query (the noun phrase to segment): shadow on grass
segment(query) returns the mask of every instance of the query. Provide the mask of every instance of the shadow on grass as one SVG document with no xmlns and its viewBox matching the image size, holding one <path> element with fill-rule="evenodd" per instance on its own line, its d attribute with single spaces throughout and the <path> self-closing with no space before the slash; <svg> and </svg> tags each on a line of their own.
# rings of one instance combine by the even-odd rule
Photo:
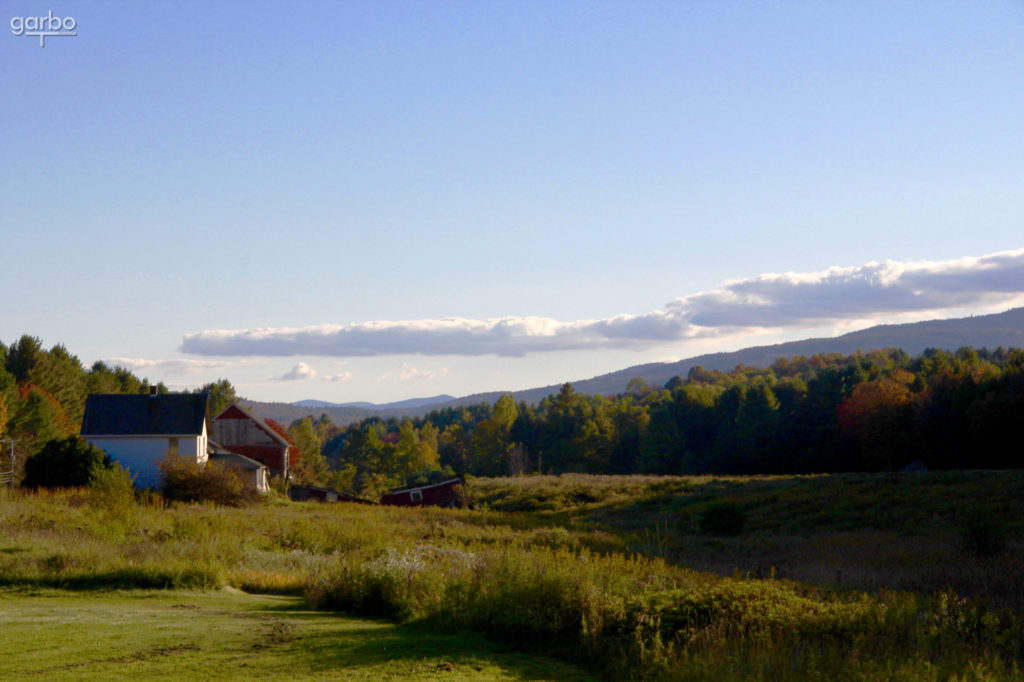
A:
<svg viewBox="0 0 1024 682">
<path fill-rule="evenodd" d="M 590 680 L 594 678 L 566 663 L 550 658 L 514 651 L 501 644 L 472 633 L 447 633 L 429 630 L 415 625 L 398 626 L 382 621 L 353 620 L 349 615 L 311 611 L 303 604 L 296 602 L 285 602 L 259 609 L 259 613 L 272 614 L 289 621 L 322 620 L 326 617 L 338 619 L 339 627 L 337 631 L 310 633 L 287 643 L 288 655 L 301 659 L 304 667 L 314 672 L 355 670 L 361 668 L 392 665 L 399 671 L 411 674 L 421 674 L 461 672 L 468 675 L 492 673 L 498 668 L 511 678 L 519 680 Z"/>
</svg>

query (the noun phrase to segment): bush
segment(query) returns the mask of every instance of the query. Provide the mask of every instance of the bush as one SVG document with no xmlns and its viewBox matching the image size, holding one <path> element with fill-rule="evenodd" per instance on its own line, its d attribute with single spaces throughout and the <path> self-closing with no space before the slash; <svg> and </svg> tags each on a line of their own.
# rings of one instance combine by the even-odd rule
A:
<svg viewBox="0 0 1024 682">
<path fill-rule="evenodd" d="M 980 508 L 973 508 L 964 518 L 960 528 L 961 545 L 968 552 L 980 558 L 987 558 L 995 556 L 1005 551 L 1008 537 L 1008 531 L 1005 523 L 1001 517 L 992 510 Z"/>
<path fill-rule="evenodd" d="M 212 462 L 201 464 L 194 460 L 169 454 L 158 462 L 162 477 L 162 492 L 165 499 L 186 502 L 209 502 L 229 506 L 241 506 L 257 501 L 260 495 L 254 490 L 247 487 L 237 473 Z"/>
<path fill-rule="evenodd" d="M 95 518 L 100 524 L 105 534 L 114 538 L 123 538 L 126 532 L 135 528 L 137 524 L 138 508 L 135 495 L 134 482 L 132 475 L 115 462 L 110 468 L 98 466 L 94 469 L 87 500 L 89 508 L 96 512 Z"/>
<path fill-rule="evenodd" d="M 701 533 L 706 535 L 727 536 L 737 536 L 742 533 L 746 522 L 746 515 L 741 505 L 729 502 L 720 502 L 709 505 L 700 516 L 699 525 Z"/>
<path fill-rule="evenodd" d="M 111 461 L 103 451 L 76 436 L 71 436 L 66 438 L 47 441 L 38 451 L 26 460 L 24 469 L 25 475 L 21 485 L 32 489 L 78 487 L 89 485 L 95 472 L 99 469 L 109 468 Z"/>
</svg>

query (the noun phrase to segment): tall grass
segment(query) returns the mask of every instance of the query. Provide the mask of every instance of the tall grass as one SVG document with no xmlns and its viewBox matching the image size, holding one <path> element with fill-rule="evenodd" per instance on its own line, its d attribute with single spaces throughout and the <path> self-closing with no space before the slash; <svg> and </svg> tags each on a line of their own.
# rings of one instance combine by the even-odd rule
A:
<svg viewBox="0 0 1024 682">
<path fill-rule="evenodd" d="M 542 477 L 531 492 L 529 479 L 493 483 L 479 495 L 495 507 L 499 485 L 510 490 L 504 499 L 558 500 L 551 509 L 532 512 L 475 511 L 281 503 L 240 508 L 168 503 L 151 496 L 143 502 L 106 502 L 87 490 L 0 494 L 0 585 L 57 586 L 78 589 L 113 587 L 214 587 L 229 585 L 251 591 L 302 594 L 315 608 L 352 612 L 440 629 L 476 631 L 525 651 L 550 653 L 584 662 L 608 678 L 803 680 L 808 679 L 1020 679 L 1024 622 L 1020 610 L 987 606 L 949 591 L 850 590 L 827 578 L 816 585 L 779 579 L 753 579 L 745 570 L 726 576 L 684 568 L 675 552 L 689 543 L 705 543 L 704 552 L 729 552 L 745 543 L 755 548 L 774 540 L 764 532 L 763 519 L 779 511 L 750 504 L 774 496 L 788 505 L 799 500 L 789 491 L 809 486 L 811 499 L 831 493 L 818 481 L 753 481 L 749 491 L 740 483 L 675 479 L 561 480 Z M 669 511 L 709 508 L 718 499 L 742 505 L 753 527 L 734 539 L 701 536 L 695 522 L 658 526 L 658 543 L 669 560 L 636 552 L 638 516 L 661 524 Z M 997 561 L 1012 562 L 1020 547 L 1013 541 Z M 950 544 L 945 558 L 961 557 L 982 562 Z M 842 534 L 835 559 L 842 560 Z"/>
</svg>

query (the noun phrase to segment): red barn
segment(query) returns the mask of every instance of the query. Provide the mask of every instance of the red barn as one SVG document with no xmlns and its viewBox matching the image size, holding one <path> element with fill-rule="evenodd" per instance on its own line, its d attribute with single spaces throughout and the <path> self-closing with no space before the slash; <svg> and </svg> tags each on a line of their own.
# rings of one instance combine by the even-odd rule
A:
<svg viewBox="0 0 1024 682">
<path fill-rule="evenodd" d="M 211 419 L 211 439 L 228 450 L 245 456 L 267 466 L 272 473 L 288 479 L 293 445 L 276 429 L 244 408 L 237 401 Z"/>
<path fill-rule="evenodd" d="M 462 488 L 462 481 L 458 477 L 438 483 L 388 492 L 381 497 L 381 504 L 399 506 L 428 506 L 459 507 L 463 506 L 465 497 Z"/>
</svg>

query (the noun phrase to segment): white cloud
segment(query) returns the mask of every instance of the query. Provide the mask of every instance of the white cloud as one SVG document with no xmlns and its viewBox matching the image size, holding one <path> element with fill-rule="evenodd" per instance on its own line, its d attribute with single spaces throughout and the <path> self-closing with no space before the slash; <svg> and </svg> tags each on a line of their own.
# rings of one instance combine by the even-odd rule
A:
<svg viewBox="0 0 1024 682">
<path fill-rule="evenodd" d="M 334 382 L 343 382 L 348 381 L 353 377 L 352 372 L 344 372 L 334 375 L 324 375 L 322 378 L 323 381 Z"/>
<path fill-rule="evenodd" d="M 674 342 L 784 328 L 807 328 L 908 315 L 940 315 L 944 312 L 1018 302 L 1024 294 L 1024 249 L 940 262 L 874 262 L 854 267 L 834 267 L 821 272 L 771 274 L 723 283 L 721 288 L 676 298 L 662 309 L 640 314 L 623 314 L 603 319 L 566 321 L 537 317 L 509 317 L 478 320 L 457 317 L 403 321 L 373 321 L 344 325 L 204 331 L 184 336 L 183 352 L 212 356 L 369 356 L 410 354 L 433 355 L 488 355 L 521 356 L 530 353 L 562 350 L 639 349 Z"/>
<path fill-rule="evenodd" d="M 300 362 L 290 370 L 282 375 L 275 377 L 270 377 L 276 381 L 285 381 L 308 380 L 316 377 L 317 373 L 314 369 L 304 362 Z"/>
<path fill-rule="evenodd" d="M 199 374 L 215 370 L 231 368 L 244 364 L 252 364 L 253 360 L 232 361 L 222 360 L 171 359 L 151 359 L 117 357 L 104 359 L 105 363 L 113 367 L 119 366 L 137 372 L 164 373 L 164 374 L 181 375 Z"/>
</svg>

